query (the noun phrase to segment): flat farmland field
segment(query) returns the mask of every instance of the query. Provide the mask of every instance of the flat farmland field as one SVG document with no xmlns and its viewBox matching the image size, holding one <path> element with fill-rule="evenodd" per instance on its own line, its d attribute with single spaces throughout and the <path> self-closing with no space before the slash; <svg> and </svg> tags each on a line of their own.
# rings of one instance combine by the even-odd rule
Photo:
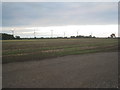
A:
<svg viewBox="0 0 120 90">
<path fill-rule="evenodd" d="M 118 49 L 118 39 L 114 39 L 96 38 L 82 38 L 80 39 L 34 39 L 26 40 L 28 39 L 18 40 L 3 40 L 2 43 L 2 63 L 20 62 L 25 61 L 38 60 L 42 60 L 48 58 L 58 57 L 68 55 L 84 54 L 89 53 L 104 52 L 117 51 Z"/>
</svg>

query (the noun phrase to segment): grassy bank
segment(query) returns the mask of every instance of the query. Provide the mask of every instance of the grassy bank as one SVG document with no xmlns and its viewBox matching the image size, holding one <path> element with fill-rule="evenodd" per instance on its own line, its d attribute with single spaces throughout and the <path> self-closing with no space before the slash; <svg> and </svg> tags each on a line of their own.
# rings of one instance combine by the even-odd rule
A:
<svg viewBox="0 0 120 90">
<path fill-rule="evenodd" d="M 2 48 L 2 54 L 3 58 L 2 62 L 4 63 L 15 62 L 25 61 L 36 60 L 42 60 L 42 59 L 55 57 L 69 55 L 79 54 L 92 53 L 99 52 L 112 51 L 116 51 L 118 46 L 118 40 L 116 39 L 100 39 L 90 38 L 87 38 L 83 39 L 47 39 L 23 40 L 3 40 L 2 43 L 3 47 Z"/>
</svg>

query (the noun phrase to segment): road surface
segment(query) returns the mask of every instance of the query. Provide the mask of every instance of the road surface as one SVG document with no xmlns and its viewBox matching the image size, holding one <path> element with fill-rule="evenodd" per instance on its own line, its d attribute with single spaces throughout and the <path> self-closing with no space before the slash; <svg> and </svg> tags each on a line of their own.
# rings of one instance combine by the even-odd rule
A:
<svg viewBox="0 0 120 90">
<path fill-rule="evenodd" d="M 40 61 L 20 62 L 13 63 L 3 64 L 3 88 L 117 88 L 118 84 L 118 56 L 117 52 L 106 52 L 104 53 L 85 54 L 83 55 L 73 55 L 55 58 L 42 60 Z"/>
</svg>

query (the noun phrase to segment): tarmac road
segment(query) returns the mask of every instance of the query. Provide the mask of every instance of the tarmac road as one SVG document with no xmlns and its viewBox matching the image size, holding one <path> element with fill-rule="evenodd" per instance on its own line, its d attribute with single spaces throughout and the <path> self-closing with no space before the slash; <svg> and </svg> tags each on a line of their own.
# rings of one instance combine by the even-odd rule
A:
<svg viewBox="0 0 120 90">
<path fill-rule="evenodd" d="M 117 88 L 118 86 L 118 53 L 116 52 L 106 52 L 104 53 L 85 54 L 83 55 L 73 55 L 55 58 L 42 60 L 40 61 L 21 62 L 13 63 L 3 64 L 3 88 Z"/>
</svg>

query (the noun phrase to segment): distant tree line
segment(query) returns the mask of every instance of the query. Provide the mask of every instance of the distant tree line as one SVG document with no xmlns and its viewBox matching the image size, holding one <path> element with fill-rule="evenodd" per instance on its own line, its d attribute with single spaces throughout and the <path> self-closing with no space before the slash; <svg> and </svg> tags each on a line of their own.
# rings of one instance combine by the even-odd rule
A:
<svg viewBox="0 0 120 90">
<path fill-rule="evenodd" d="M 8 40 L 21 39 L 63 39 L 76 38 L 96 38 L 96 37 L 91 35 L 87 36 L 80 35 L 76 36 L 64 37 L 45 37 L 47 38 L 43 37 L 41 37 L 37 38 L 39 37 L 29 38 L 20 38 L 20 36 L 16 36 L 9 34 L 4 33 L 0 33 L 0 40 Z M 116 38 L 115 34 L 111 34 L 110 37 L 107 38 Z"/>
<path fill-rule="evenodd" d="M 71 38 L 96 38 L 96 37 L 91 35 L 87 36 L 80 35 L 78 36 L 71 36 Z"/>
<path fill-rule="evenodd" d="M 10 40 L 17 39 L 21 39 L 20 36 L 16 36 L 14 37 L 13 35 L 4 33 L 0 33 L 0 39 L 3 40 Z"/>
<path fill-rule="evenodd" d="M 7 40 L 20 39 L 51 39 L 51 37 L 49 38 L 45 38 L 43 37 L 39 38 L 35 37 L 37 38 L 20 38 L 20 36 L 16 36 L 14 37 L 13 35 L 4 33 L 0 33 L 0 39 L 3 40 Z M 92 37 L 92 35 L 86 36 L 78 35 L 80 36 L 72 36 L 69 38 L 95 38 L 95 36 Z M 52 37 L 55 39 L 65 39 L 66 38 L 67 39 L 69 37 Z"/>
</svg>

